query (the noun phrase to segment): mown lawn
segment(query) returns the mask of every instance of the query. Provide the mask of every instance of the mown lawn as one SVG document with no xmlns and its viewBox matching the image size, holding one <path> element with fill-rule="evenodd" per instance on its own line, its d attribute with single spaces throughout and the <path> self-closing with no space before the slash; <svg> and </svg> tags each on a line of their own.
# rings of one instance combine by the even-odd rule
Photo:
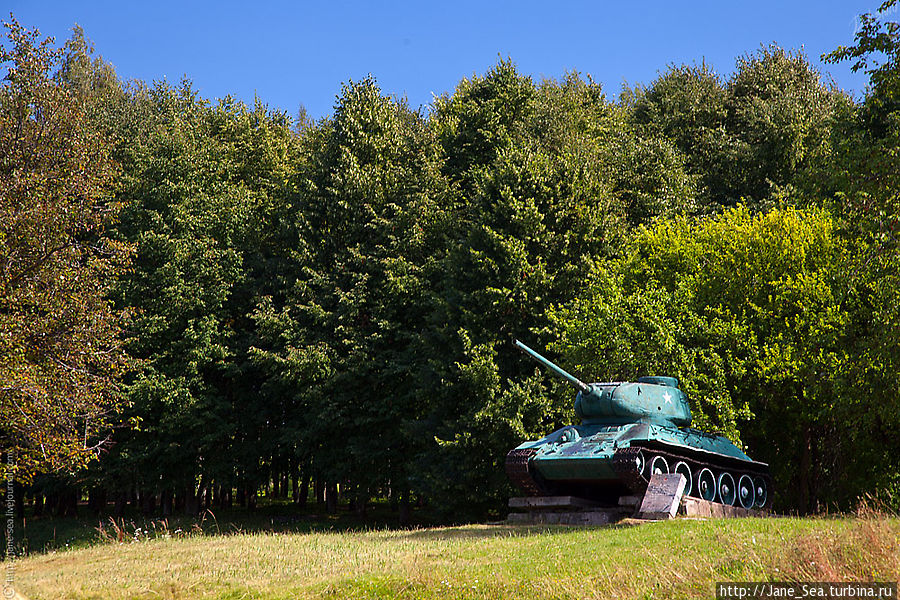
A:
<svg viewBox="0 0 900 600">
<path fill-rule="evenodd" d="M 346 532 L 196 534 L 181 537 L 98 542 L 87 548 L 54 551 L 15 561 L 16 589 L 32 600 L 44 599 L 319 598 L 707 598 L 714 597 L 715 581 L 788 580 L 811 581 L 871 580 L 892 581 L 900 580 L 900 519 L 873 514 L 860 517 L 795 519 L 685 520 L 599 528 L 538 528 L 486 525 L 410 530 Z"/>
</svg>

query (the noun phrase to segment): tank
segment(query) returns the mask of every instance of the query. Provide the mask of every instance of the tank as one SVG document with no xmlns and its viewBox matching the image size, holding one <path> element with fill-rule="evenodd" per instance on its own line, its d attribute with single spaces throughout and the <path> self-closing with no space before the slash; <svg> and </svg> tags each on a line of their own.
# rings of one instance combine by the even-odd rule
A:
<svg viewBox="0 0 900 600">
<path fill-rule="evenodd" d="M 511 481 L 528 496 L 575 496 L 615 505 L 621 495 L 642 495 L 653 473 L 682 473 L 686 479 L 686 494 L 714 502 L 751 509 L 769 507 L 771 481 L 768 465 L 751 459 L 726 438 L 691 428 L 691 410 L 677 378 L 660 376 L 641 377 L 633 382 L 585 383 L 517 340 L 516 346 L 577 389 L 574 409 L 582 424 L 564 427 L 536 441 L 527 441 L 509 452 L 506 461 L 506 471 Z"/>
</svg>

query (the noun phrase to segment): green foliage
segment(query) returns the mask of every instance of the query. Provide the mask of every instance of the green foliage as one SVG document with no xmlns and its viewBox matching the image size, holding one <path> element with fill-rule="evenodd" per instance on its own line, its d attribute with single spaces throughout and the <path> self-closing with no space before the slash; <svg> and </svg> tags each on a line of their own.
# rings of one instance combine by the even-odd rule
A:
<svg viewBox="0 0 900 600">
<path fill-rule="evenodd" d="M 253 318 L 264 333 L 254 351 L 254 360 L 267 372 L 292 384 L 291 396 L 299 409 L 290 420 L 297 454 L 317 476 L 332 481 L 351 481 L 358 501 L 363 504 L 384 485 L 407 494 L 409 463 L 420 441 L 409 435 L 409 424 L 417 419 L 432 391 L 422 379 L 421 337 L 429 305 L 428 279 L 442 250 L 440 242 L 445 224 L 441 204 L 445 187 L 436 167 L 436 145 L 421 116 L 381 94 L 372 78 L 344 86 L 333 118 L 310 131 L 308 165 L 300 175 L 294 225 L 308 252 L 292 254 L 290 269 L 297 278 L 283 299 L 263 298 Z"/>
<path fill-rule="evenodd" d="M 791 183 L 795 176 L 822 147 L 829 133 L 829 121 L 839 94 L 827 86 L 802 52 L 787 52 L 775 45 L 738 60 L 736 72 L 728 84 L 728 128 L 737 139 L 731 151 L 735 166 L 730 193 L 731 198 L 748 198 L 759 201 L 769 196 L 772 185 L 782 187 Z"/>
<path fill-rule="evenodd" d="M 508 490 L 502 466 L 507 451 L 525 437 L 537 437 L 571 419 L 571 393 L 560 384 L 550 383 L 512 348 L 511 338 L 533 332 L 549 340 L 547 309 L 555 301 L 576 297 L 593 265 L 613 253 L 628 225 L 685 210 L 692 205 L 693 182 L 684 173 L 682 159 L 665 139 L 640 137 L 629 124 L 623 110 L 606 101 L 599 86 L 572 73 L 561 81 L 546 81 L 538 85 L 516 72 L 512 62 L 502 61 L 484 76 L 462 81 L 453 95 L 439 99 L 429 123 L 439 140 L 454 207 L 446 251 L 440 261 L 429 322 L 435 328 L 423 352 L 433 373 L 428 380 L 439 382 L 417 431 L 429 432 L 436 440 L 420 454 L 420 475 L 426 488 L 455 518 L 498 508 Z"/>
<path fill-rule="evenodd" d="M 258 104 L 252 109 L 227 98 L 214 108 L 199 98 L 187 82 L 174 89 L 162 83 L 151 89 L 137 87 L 107 120 L 119 119 L 119 128 L 131 130 L 119 140 L 116 151 L 123 168 L 117 194 L 127 205 L 115 234 L 135 247 L 133 267 L 116 288 L 117 303 L 137 309 L 128 350 L 142 365 L 127 386 L 134 408 L 131 415 L 140 425 L 134 432 L 123 432 L 107 463 L 106 477 L 115 490 L 137 485 L 157 489 L 192 489 L 215 477 L 221 483 L 240 484 L 248 466 L 233 459 L 242 456 L 266 451 L 267 410 L 246 405 L 260 379 L 248 364 L 248 349 L 255 335 L 248 316 L 259 293 L 274 284 L 266 255 L 277 238 L 279 247 L 286 242 L 278 226 L 280 195 L 292 173 L 287 165 L 293 143 L 287 118 Z"/>
<path fill-rule="evenodd" d="M 672 66 L 646 89 L 626 90 L 618 104 L 607 101 L 600 86 L 576 73 L 537 83 L 504 59 L 483 75 L 463 80 L 425 115 L 382 93 L 373 77 L 344 85 L 331 117 L 314 122 L 226 98 L 212 105 L 190 86 L 122 84 L 78 27 L 64 49 L 55 51 L 13 23 L 2 57 L 12 68 L 0 94 L 1 210 L 0 382 L 3 444 L 18 446 L 30 468 L 83 465 L 86 447 L 101 441 L 122 387 L 133 427 L 116 432 L 114 447 L 87 480 L 94 485 L 196 509 L 201 496 L 239 489 L 245 501 L 270 484 L 309 483 L 348 495 L 361 513 L 371 498 L 387 496 L 405 507 L 416 497 L 453 521 L 500 513 L 511 489 L 501 466 L 510 447 L 572 421 L 571 391 L 524 361 L 509 342 L 516 336 L 561 355 L 561 363 L 586 377 L 622 380 L 653 373 L 677 375 L 692 402 L 695 426 L 727 435 L 773 466 L 784 508 L 809 510 L 819 502 L 848 503 L 870 484 L 881 490 L 896 488 L 900 440 L 898 199 L 900 121 L 896 103 L 897 25 L 866 16 L 854 47 L 837 49 L 830 59 L 854 59 L 872 75 L 872 88 L 861 106 L 828 85 L 802 53 L 769 46 L 740 58 L 733 76 L 721 78 L 706 65 Z M 126 247 L 135 251 L 129 270 L 120 269 Z M 36 454 L 41 442 L 53 448 L 46 459 Z M 122 333 L 124 312 L 134 319 Z M 46 483 L 48 493 L 67 482 Z"/>
<path fill-rule="evenodd" d="M 695 427 L 729 436 L 736 442 L 740 441 L 739 425 L 750 416 L 749 406 L 733 395 L 728 383 L 741 373 L 741 365 L 731 358 L 746 352 L 747 331 L 739 324 L 724 319 L 697 314 L 686 289 L 667 290 L 664 286 L 630 287 L 625 284 L 622 265 L 613 272 L 602 269 L 592 275 L 584 293 L 572 302 L 553 311 L 553 318 L 562 330 L 560 340 L 553 345 L 563 356 L 566 365 L 595 381 L 625 381 L 649 374 L 677 376 L 692 405 Z M 724 350 L 713 346 L 724 341 Z"/>
<path fill-rule="evenodd" d="M 900 23 L 882 18 L 896 13 L 898 0 L 886 0 L 881 5 L 875 15 L 868 13 L 860 16 L 860 22 L 855 35 L 855 46 L 841 46 L 821 58 L 827 62 L 835 63 L 848 60 L 852 61 L 851 69 L 855 72 L 862 70 L 870 76 L 870 82 L 865 108 L 870 114 L 870 125 L 884 125 L 883 121 L 889 114 L 897 111 L 900 103 Z"/>
<path fill-rule="evenodd" d="M 703 62 L 698 66 L 673 66 L 646 89 L 627 94 L 625 105 L 631 109 L 634 121 L 651 131 L 669 137 L 685 155 L 689 171 L 700 179 L 699 195 L 704 212 L 742 202 L 753 208 L 771 205 L 774 190 L 802 182 L 797 177 L 828 148 L 831 120 L 843 97 L 825 83 L 802 52 L 788 52 L 773 44 L 739 58 L 733 75 L 725 82 Z"/>
<path fill-rule="evenodd" d="M 90 461 L 107 444 L 109 427 L 117 421 L 117 410 L 121 405 L 120 380 L 127 363 L 119 337 L 126 320 L 126 312 L 113 309 L 106 294 L 125 266 L 129 246 L 111 240 L 105 231 L 118 215 L 119 205 L 111 200 L 110 190 L 114 175 L 109 140 L 94 129 L 78 96 L 60 79 L 65 70 L 65 51 L 52 48 L 52 39 L 41 40 L 36 30 L 26 30 L 14 20 L 5 24 L 8 42 L 0 46 L 0 62 L 6 72 L 0 87 L 0 423 L 0 450 L 13 454 L 17 478 L 28 479 L 37 471 L 75 470 Z M 9 467 L 5 458 L 0 473 Z"/>
<path fill-rule="evenodd" d="M 672 66 L 646 89 L 627 90 L 623 97 L 623 104 L 631 109 L 634 121 L 654 133 L 671 139 L 675 146 L 684 154 L 688 171 L 699 179 L 698 194 L 703 204 L 710 204 L 719 199 L 729 177 L 730 166 L 721 158 L 729 143 L 729 137 L 726 131 L 727 107 L 727 92 L 719 76 L 704 62 L 699 65 Z"/>
<path fill-rule="evenodd" d="M 851 352 L 861 333 L 853 319 L 860 317 L 851 297 L 853 267 L 858 256 L 840 237 L 830 216 L 820 210 L 777 209 L 755 216 L 741 206 L 716 218 L 668 220 L 635 232 L 623 257 L 593 275 L 588 292 L 553 313 L 562 331 L 557 348 L 576 369 L 604 379 L 628 379 L 648 373 L 678 376 L 691 402 L 696 425 L 748 443 L 753 457 L 771 463 L 785 501 L 802 510 L 813 509 L 812 501 L 848 503 L 864 477 L 875 476 L 869 462 L 873 441 L 858 429 L 892 437 L 890 430 L 861 415 L 883 412 L 874 397 L 861 395 L 854 382 L 865 379 L 866 368 Z"/>
<path fill-rule="evenodd" d="M 842 47 L 823 57 L 827 62 L 853 61 L 852 70 L 865 70 L 871 78 L 864 103 L 847 111 L 833 132 L 835 156 L 821 178 L 823 191 L 830 195 L 843 227 L 859 249 L 859 257 L 853 268 L 852 297 L 858 334 L 853 347 L 859 368 L 850 381 L 851 393 L 858 399 L 846 410 L 845 417 L 858 425 L 861 437 L 871 439 L 864 457 L 872 466 L 854 479 L 859 486 L 866 476 L 874 488 L 892 490 L 895 498 L 900 476 L 900 466 L 894 458 L 895 452 L 887 456 L 883 454 L 885 448 L 895 448 L 900 438 L 898 402 L 900 387 L 890 373 L 896 373 L 900 363 L 897 340 L 900 333 L 897 308 L 900 304 L 897 285 L 900 280 L 900 241 L 897 233 L 900 228 L 900 137 L 900 24 L 885 17 L 896 12 L 896 0 L 888 0 L 881 5 L 877 15 L 862 15 L 854 46 Z"/>
</svg>

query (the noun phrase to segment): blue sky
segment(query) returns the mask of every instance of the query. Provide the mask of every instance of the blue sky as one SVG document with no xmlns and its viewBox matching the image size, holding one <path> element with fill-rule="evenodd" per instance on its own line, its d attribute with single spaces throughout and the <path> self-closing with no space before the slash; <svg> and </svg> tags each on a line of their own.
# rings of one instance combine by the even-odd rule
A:
<svg viewBox="0 0 900 600">
<path fill-rule="evenodd" d="M 865 75 L 851 73 L 847 65 L 822 65 L 818 57 L 839 45 L 852 43 L 857 14 L 876 11 L 881 0 L 712 2 L 497 2 L 464 0 L 451 2 L 279 2 L 110 1 L 5 0 L 8 10 L 23 24 L 64 41 L 75 22 L 83 27 L 103 57 L 114 65 L 120 77 L 152 81 L 165 78 L 175 83 L 185 74 L 204 97 L 212 99 L 231 94 L 251 103 L 256 94 L 271 107 L 295 113 L 302 104 L 315 119 L 330 114 L 342 82 L 374 74 L 385 93 L 407 97 L 412 107 L 431 104 L 433 96 L 452 91 L 461 78 L 488 70 L 501 57 L 511 57 L 521 71 L 537 78 L 559 78 L 569 69 L 591 74 L 614 99 L 626 80 L 629 84 L 650 83 L 668 64 L 705 61 L 724 75 L 733 69 L 736 57 L 774 41 L 786 48 L 803 48 L 814 64 L 832 76 L 840 88 L 860 95 L 865 86 Z"/>
</svg>

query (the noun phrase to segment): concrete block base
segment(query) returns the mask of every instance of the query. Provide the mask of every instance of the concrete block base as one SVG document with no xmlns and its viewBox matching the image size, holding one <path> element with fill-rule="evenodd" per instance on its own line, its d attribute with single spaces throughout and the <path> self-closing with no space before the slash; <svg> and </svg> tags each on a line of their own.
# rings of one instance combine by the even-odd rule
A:
<svg viewBox="0 0 900 600">
<path fill-rule="evenodd" d="M 690 517 L 725 518 L 762 517 L 767 516 L 767 513 L 757 509 L 747 509 L 737 506 L 730 506 L 693 497 L 683 497 L 678 514 Z"/>
<path fill-rule="evenodd" d="M 537 511 L 526 513 L 509 513 L 508 523 L 520 524 L 541 525 L 605 525 L 617 522 L 627 515 L 618 510 L 611 510 L 570 511 L 562 512 L 549 512 Z"/>
<path fill-rule="evenodd" d="M 645 498 L 640 496 L 623 496 L 616 507 L 599 507 L 596 502 L 586 499 L 568 496 L 534 497 L 511 498 L 509 504 L 511 508 L 525 512 L 513 512 L 508 515 L 507 522 L 513 524 L 536 525 L 605 525 L 615 523 L 625 518 L 634 517 L 644 520 L 655 520 L 672 518 L 673 513 L 669 510 L 641 511 L 640 507 Z M 677 505 L 677 516 L 691 518 L 730 518 L 763 517 L 768 516 L 768 512 L 756 509 L 746 509 L 735 506 L 729 506 L 683 495 Z M 677 487 L 673 497 L 678 497 Z"/>
</svg>

